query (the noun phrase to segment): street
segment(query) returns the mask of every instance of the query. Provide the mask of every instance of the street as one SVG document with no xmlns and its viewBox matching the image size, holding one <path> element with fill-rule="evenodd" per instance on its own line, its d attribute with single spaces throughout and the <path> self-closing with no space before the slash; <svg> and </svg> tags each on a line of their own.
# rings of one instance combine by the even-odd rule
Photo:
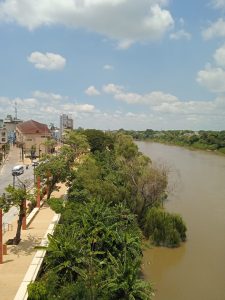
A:
<svg viewBox="0 0 225 300">
<path fill-rule="evenodd" d="M 25 184 L 27 188 L 31 188 L 33 186 L 34 178 L 34 174 L 30 159 L 25 158 L 25 162 L 30 165 L 29 166 L 27 170 L 26 168 L 26 164 L 25 164 L 21 161 L 20 152 L 20 148 L 15 147 L 11 147 L 9 155 L 4 164 L 0 170 L 0 195 L 5 192 L 5 188 L 10 184 L 13 185 L 13 183 L 12 168 L 16 165 L 24 165 L 24 173 L 17 177 L 15 175 L 15 186 L 20 186 L 21 188 L 23 183 Z M 12 207 L 9 211 L 9 212 L 4 214 L 3 217 L 3 224 L 11 224 L 18 212 L 16 207 Z"/>
</svg>

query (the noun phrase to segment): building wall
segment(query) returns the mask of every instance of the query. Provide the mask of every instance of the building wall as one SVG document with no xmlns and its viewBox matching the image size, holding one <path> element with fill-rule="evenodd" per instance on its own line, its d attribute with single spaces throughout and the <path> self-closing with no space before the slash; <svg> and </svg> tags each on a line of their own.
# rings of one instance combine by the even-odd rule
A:
<svg viewBox="0 0 225 300">
<path fill-rule="evenodd" d="M 37 156 L 47 153 L 47 148 L 44 144 L 44 142 L 50 138 L 51 138 L 51 134 L 50 133 L 40 134 L 23 134 L 17 129 L 16 133 L 17 137 L 17 141 L 20 143 L 24 143 L 23 148 L 26 155 L 30 155 L 30 151 L 32 146 L 36 146 L 36 154 Z"/>
<path fill-rule="evenodd" d="M 5 128 L 0 128 L 0 148 L 2 148 L 2 145 L 7 143 L 7 132 Z"/>
</svg>

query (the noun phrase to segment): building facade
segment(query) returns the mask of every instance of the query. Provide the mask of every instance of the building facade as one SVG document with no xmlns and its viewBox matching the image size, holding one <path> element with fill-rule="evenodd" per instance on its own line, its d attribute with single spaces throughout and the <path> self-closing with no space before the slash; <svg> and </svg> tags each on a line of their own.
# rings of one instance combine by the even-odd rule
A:
<svg viewBox="0 0 225 300">
<path fill-rule="evenodd" d="M 2 119 L 0 121 L 0 149 L 2 149 L 2 146 L 7 143 L 7 131 L 4 125 L 4 123 Z"/>
<path fill-rule="evenodd" d="M 65 114 L 61 114 L 60 117 L 60 132 L 59 130 L 60 139 L 62 139 L 64 131 L 67 129 L 68 129 L 72 130 L 73 128 L 73 124 L 74 126 L 72 116 Z"/>
<path fill-rule="evenodd" d="M 47 153 L 47 148 L 45 142 L 50 139 L 51 139 L 51 133 L 47 125 L 38 122 L 33 120 L 28 120 L 30 121 L 27 121 L 17 125 L 16 130 L 16 141 L 18 146 L 22 148 L 23 155 L 28 156 L 36 156 L 40 157 L 43 154 Z"/>
</svg>

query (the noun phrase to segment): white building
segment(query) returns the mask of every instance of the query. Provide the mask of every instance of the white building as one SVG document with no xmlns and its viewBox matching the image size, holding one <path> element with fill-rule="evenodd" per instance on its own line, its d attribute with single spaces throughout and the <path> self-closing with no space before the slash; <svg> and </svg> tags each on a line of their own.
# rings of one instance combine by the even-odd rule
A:
<svg viewBox="0 0 225 300">
<path fill-rule="evenodd" d="M 65 114 L 61 114 L 60 117 L 60 140 L 62 137 L 63 133 L 65 129 L 73 129 L 73 121 L 72 116 Z"/>
</svg>

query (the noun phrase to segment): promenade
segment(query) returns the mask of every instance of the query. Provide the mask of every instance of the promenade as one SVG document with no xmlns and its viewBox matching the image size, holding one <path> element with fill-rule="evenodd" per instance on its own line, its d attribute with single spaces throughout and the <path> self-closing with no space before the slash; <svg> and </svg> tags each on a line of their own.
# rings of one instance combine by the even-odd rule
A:
<svg viewBox="0 0 225 300">
<path fill-rule="evenodd" d="M 1 293 L 0 300 L 13 300 L 28 268 L 34 256 L 36 251 L 35 246 L 39 245 L 55 213 L 45 204 L 39 209 L 39 211 L 27 229 L 21 231 L 21 242 L 17 245 L 7 245 L 7 255 L 3 255 L 3 264 L 0 265 L 0 289 Z M 16 220 L 13 224 L 13 231 L 8 231 L 4 234 L 3 239 L 4 243 L 9 239 L 14 237 L 16 232 L 17 224 Z"/>
<path fill-rule="evenodd" d="M 21 242 L 17 245 L 7 245 L 7 255 L 3 255 L 3 264 L 0 264 L 0 300 L 13 300 L 22 281 L 35 255 L 36 251 L 35 247 L 39 245 L 41 241 L 48 229 L 49 225 L 52 221 L 55 214 L 45 202 L 29 225 L 26 230 L 21 230 Z M 15 217 L 13 222 L 8 231 L 5 232 L 3 236 L 3 243 L 6 243 L 8 239 L 15 237 L 17 226 L 17 221 L 18 217 Z M 61 184 L 59 190 L 52 193 L 52 197 L 61 197 L 65 194 L 67 189 L 65 185 Z"/>
</svg>

